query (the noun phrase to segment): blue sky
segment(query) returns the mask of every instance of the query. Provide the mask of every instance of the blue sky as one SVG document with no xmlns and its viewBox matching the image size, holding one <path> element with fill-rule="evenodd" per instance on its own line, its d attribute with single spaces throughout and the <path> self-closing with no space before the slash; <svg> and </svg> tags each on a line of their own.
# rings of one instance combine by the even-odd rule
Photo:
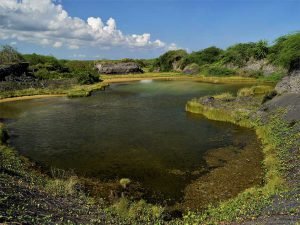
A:
<svg viewBox="0 0 300 225">
<path fill-rule="evenodd" d="M 271 43 L 274 39 L 282 35 L 300 30 L 300 0 L 208 0 L 204 1 L 188 0 L 64 0 L 52 2 L 48 0 L 24 0 L 20 3 L 16 0 L 1 0 L 0 7 L 0 44 L 13 44 L 20 52 L 32 53 L 51 54 L 60 58 L 92 59 L 97 58 L 147 58 L 156 57 L 170 49 L 181 48 L 194 51 L 214 45 L 218 47 L 225 48 L 235 43 L 254 41 L 265 39 Z M 79 22 L 76 18 L 80 18 Z"/>
</svg>

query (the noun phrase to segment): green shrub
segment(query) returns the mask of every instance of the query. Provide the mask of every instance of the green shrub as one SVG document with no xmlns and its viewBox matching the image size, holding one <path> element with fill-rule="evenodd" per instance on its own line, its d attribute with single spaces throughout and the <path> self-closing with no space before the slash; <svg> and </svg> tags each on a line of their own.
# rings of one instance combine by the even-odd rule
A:
<svg viewBox="0 0 300 225">
<path fill-rule="evenodd" d="M 5 64 L 16 63 L 23 62 L 24 60 L 23 56 L 15 49 L 12 47 L 8 45 L 3 45 L 5 46 L 1 46 L 0 51 L 0 64 Z"/>
<path fill-rule="evenodd" d="M 171 50 L 173 51 L 169 51 L 160 56 L 154 63 L 152 70 L 158 68 L 159 68 L 161 72 L 168 72 L 173 70 L 173 64 L 174 62 L 178 62 L 183 58 L 189 54 L 184 50 Z"/>
<path fill-rule="evenodd" d="M 182 69 L 188 65 L 194 63 L 199 65 L 200 66 L 207 64 L 211 64 L 217 62 L 220 58 L 220 57 L 223 52 L 223 50 L 218 48 L 214 46 L 207 48 L 200 51 L 193 52 L 190 54 L 189 54 L 182 58 L 181 63 L 181 67 Z"/>
<path fill-rule="evenodd" d="M 280 37 L 276 40 L 274 45 L 270 48 L 270 53 L 268 57 L 269 61 L 277 65 L 281 66 L 285 68 L 290 69 L 291 65 L 292 62 L 300 59 L 300 32 L 295 33 L 287 35 Z"/>
<path fill-rule="evenodd" d="M 93 74 L 89 72 L 80 72 L 76 74 L 78 81 L 79 84 L 92 84 L 100 81 L 100 80 L 99 76 Z"/>
<path fill-rule="evenodd" d="M 210 66 L 205 69 L 204 69 L 203 73 L 206 75 L 211 76 L 229 76 L 236 75 L 236 71 L 232 69 L 227 68 L 218 66 Z"/>
<path fill-rule="evenodd" d="M 246 63 L 248 61 L 253 57 L 254 57 L 255 53 L 256 43 L 251 42 L 249 43 L 240 43 L 229 47 L 224 53 L 222 57 L 223 63 L 228 64 L 232 64 L 239 67 L 243 67 Z"/>
</svg>

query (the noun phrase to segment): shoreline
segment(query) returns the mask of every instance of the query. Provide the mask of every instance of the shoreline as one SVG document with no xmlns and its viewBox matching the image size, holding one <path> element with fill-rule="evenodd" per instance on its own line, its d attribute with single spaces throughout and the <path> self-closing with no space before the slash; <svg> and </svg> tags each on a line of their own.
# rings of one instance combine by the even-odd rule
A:
<svg viewBox="0 0 300 225">
<path fill-rule="evenodd" d="M 129 77 L 127 76 L 129 75 L 112 75 L 108 78 L 105 74 L 103 81 L 103 82 L 110 83 L 118 83 L 135 81 L 148 80 L 167 80 L 169 81 L 174 80 L 193 81 L 207 83 L 215 84 L 238 83 L 270 83 L 272 82 L 261 81 L 255 78 L 245 77 L 236 76 L 222 77 L 218 77 L 198 75 L 194 76 L 188 75 L 181 75 L 151 76 L 133 75 Z"/>
<path fill-rule="evenodd" d="M 262 151 L 264 158 L 262 162 L 265 169 L 264 184 L 260 187 L 255 186 L 242 192 L 237 196 L 221 203 L 220 206 L 206 210 L 207 217 L 203 217 L 191 212 L 191 218 L 187 217 L 186 222 L 192 222 L 197 216 L 201 223 L 219 223 L 222 221 L 239 221 L 246 225 L 248 221 L 266 223 L 270 221 L 274 223 L 278 222 L 279 215 L 284 214 L 288 217 L 283 218 L 288 221 L 289 213 L 297 208 L 297 204 L 291 200 L 291 196 L 298 197 L 294 192 L 294 187 L 298 183 L 289 175 L 289 167 L 285 167 L 298 153 L 291 150 L 297 146 L 296 141 L 298 137 L 296 124 L 295 129 L 283 118 L 287 111 L 276 107 L 270 112 L 263 112 L 259 111 L 259 104 L 261 107 L 261 100 L 257 97 L 243 97 L 239 99 L 236 97 L 230 100 L 225 98 L 227 97 L 210 99 L 206 96 L 188 101 L 186 105 L 186 111 L 191 113 L 200 114 L 210 120 L 228 122 L 243 127 L 254 129 L 258 138 L 262 143 Z M 243 212 L 238 210 L 233 212 L 231 208 L 243 208 Z M 281 212 L 272 211 L 272 206 Z M 274 205 L 272 202 L 274 199 L 279 202 Z M 297 160 L 292 164 L 297 166 Z M 284 206 L 288 204 L 288 209 Z M 268 214 L 267 218 L 263 214 Z"/>
<path fill-rule="evenodd" d="M 68 95 L 64 94 L 52 94 L 46 95 L 48 94 L 45 94 L 41 95 L 31 95 L 15 97 L 6 98 L 0 99 L 0 103 L 4 103 L 9 102 L 25 100 L 37 99 L 44 98 L 60 97 L 64 97 Z"/>
<path fill-rule="evenodd" d="M 177 75 L 178 74 L 172 75 L 167 75 L 157 76 L 156 77 L 154 73 L 152 76 L 132 75 L 131 76 L 127 75 L 111 75 L 115 77 L 104 77 L 103 82 L 94 84 L 90 86 L 84 85 L 79 86 L 74 88 L 73 89 L 79 89 L 74 91 L 81 91 L 81 89 L 90 88 L 87 93 L 81 94 L 80 92 L 78 96 L 76 96 L 76 92 L 74 97 L 88 97 L 91 91 L 99 90 L 99 88 L 97 85 L 102 84 L 99 86 L 106 86 L 113 83 L 118 83 L 131 82 L 145 80 L 162 80 L 171 81 L 176 80 L 187 81 L 191 81 L 207 83 L 215 84 L 246 83 L 252 84 L 259 83 L 263 83 L 255 78 L 241 77 L 237 76 L 227 77 L 206 77 L 201 75 L 199 76 Z M 70 90 L 63 90 L 61 94 L 45 94 L 41 89 L 41 94 L 37 93 L 37 94 L 28 95 L 26 94 L 14 97 L 0 98 L 0 103 L 11 102 L 15 101 L 36 99 L 43 98 L 54 97 L 58 97 L 69 96 L 68 92 L 72 92 L 71 88 Z"/>
</svg>

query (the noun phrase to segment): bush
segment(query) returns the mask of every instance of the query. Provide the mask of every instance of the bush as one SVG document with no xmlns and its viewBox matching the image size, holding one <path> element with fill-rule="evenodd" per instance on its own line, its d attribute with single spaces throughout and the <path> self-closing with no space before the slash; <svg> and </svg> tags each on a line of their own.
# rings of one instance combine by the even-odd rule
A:
<svg viewBox="0 0 300 225">
<path fill-rule="evenodd" d="M 256 43 L 251 42 L 249 43 L 240 43 L 232 46 L 227 49 L 224 53 L 222 57 L 223 63 L 228 64 L 232 64 L 239 67 L 243 67 L 249 60 L 255 56 Z"/>
<path fill-rule="evenodd" d="M 287 69 L 290 69 L 292 62 L 296 61 L 300 59 L 300 32 L 296 32 L 298 33 L 283 36 L 278 38 L 275 42 L 275 43 L 270 49 L 270 54 L 268 57 L 269 61 L 277 65 L 281 66 Z"/>
<path fill-rule="evenodd" d="M 231 76 L 236 74 L 236 71 L 232 69 L 227 68 L 218 66 L 208 66 L 208 67 L 204 69 L 203 73 L 206 75 L 213 76 Z"/>
<path fill-rule="evenodd" d="M 159 68 L 161 72 L 168 72 L 173 70 L 173 63 L 179 62 L 181 59 L 188 55 L 188 53 L 184 50 L 171 50 L 173 51 L 169 51 L 160 56 L 154 63 L 153 67 L 151 70 L 158 68 Z"/>
<path fill-rule="evenodd" d="M 25 54 L 23 55 L 26 61 L 30 64 L 32 69 L 34 70 L 38 70 L 39 69 L 44 68 L 50 71 L 67 72 L 69 72 L 68 68 L 64 67 L 63 63 L 61 62 L 53 56 L 49 56 L 39 55 L 34 53 L 32 54 Z"/>
<path fill-rule="evenodd" d="M 92 84 L 100 81 L 100 80 L 99 76 L 93 74 L 89 72 L 81 72 L 77 73 L 77 79 L 79 84 Z"/>
<path fill-rule="evenodd" d="M 5 46 L 1 46 L 0 51 L 0 64 L 4 64 L 19 63 L 24 61 L 24 59 L 22 55 L 15 49 L 12 47 L 8 45 L 3 45 Z"/>
<path fill-rule="evenodd" d="M 207 64 L 211 64 L 218 61 L 219 60 L 221 55 L 223 52 L 223 50 L 218 48 L 214 46 L 207 48 L 200 51 L 194 52 L 184 57 L 181 61 L 181 67 L 182 69 L 188 65 L 194 63 L 199 65 L 199 66 Z"/>
</svg>

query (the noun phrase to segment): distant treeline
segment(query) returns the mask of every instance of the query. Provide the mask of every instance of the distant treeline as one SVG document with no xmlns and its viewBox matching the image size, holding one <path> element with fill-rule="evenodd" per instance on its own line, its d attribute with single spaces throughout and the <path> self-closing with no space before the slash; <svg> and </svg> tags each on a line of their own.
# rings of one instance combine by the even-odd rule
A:
<svg viewBox="0 0 300 225">
<path fill-rule="evenodd" d="M 295 33 L 282 36 L 275 40 L 273 44 L 269 45 L 266 41 L 262 40 L 257 42 L 239 43 L 231 46 L 224 50 L 214 46 L 206 48 L 202 50 L 193 52 L 189 54 L 184 50 L 179 50 L 169 51 L 162 55 L 154 61 L 151 70 L 170 71 L 175 69 L 182 70 L 187 67 L 198 67 L 200 71 L 215 75 L 223 74 L 224 75 L 234 73 L 234 69 L 230 68 L 241 68 L 247 65 L 249 61 L 265 60 L 267 63 L 289 70 L 293 62 L 300 58 L 300 32 Z"/>
<path fill-rule="evenodd" d="M 193 52 L 189 54 L 184 50 L 177 50 L 169 51 L 154 59 L 132 59 L 88 61 L 80 60 L 61 60 L 57 59 L 53 56 L 47 56 L 35 54 L 21 54 L 10 46 L 3 46 L 0 50 L 0 64 L 6 64 L 20 62 L 24 61 L 29 62 L 31 71 L 38 77 L 44 79 L 54 79 L 78 77 L 82 77 L 83 83 L 94 77 L 98 76 L 94 66 L 96 62 L 116 63 L 117 62 L 136 62 L 147 71 L 154 71 L 167 72 L 175 70 L 180 71 L 186 69 L 196 70 L 203 74 L 216 76 L 223 75 L 234 75 L 237 69 L 245 66 L 250 61 L 264 60 L 268 63 L 275 66 L 289 70 L 294 61 L 300 58 L 300 32 L 298 32 L 280 37 L 271 45 L 262 40 L 257 42 L 241 43 L 231 46 L 224 50 L 214 46 L 206 48 L 202 50 Z"/>
</svg>

